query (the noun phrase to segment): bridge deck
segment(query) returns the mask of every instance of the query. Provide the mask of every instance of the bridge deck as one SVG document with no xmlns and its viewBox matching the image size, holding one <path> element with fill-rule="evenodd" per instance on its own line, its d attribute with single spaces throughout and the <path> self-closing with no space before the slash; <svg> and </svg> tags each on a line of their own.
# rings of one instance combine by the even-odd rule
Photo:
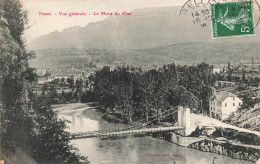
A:
<svg viewBox="0 0 260 164">
<path fill-rule="evenodd" d="M 159 132 L 172 131 L 184 129 L 183 127 L 175 126 L 171 127 L 164 127 L 150 128 L 138 129 L 115 131 L 105 131 L 107 132 L 102 131 L 98 131 L 78 133 L 73 133 L 70 135 L 70 139 L 72 140 L 74 139 L 91 138 L 101 137 L 116 136 L 121 136 L 135 134 L 143 134 L 155 132 Z"/>
</svg>

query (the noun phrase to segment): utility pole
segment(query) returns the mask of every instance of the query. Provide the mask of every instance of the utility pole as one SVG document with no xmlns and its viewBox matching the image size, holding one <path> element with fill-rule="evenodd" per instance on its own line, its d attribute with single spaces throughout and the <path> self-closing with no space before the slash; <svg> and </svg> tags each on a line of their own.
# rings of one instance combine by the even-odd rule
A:
<svg viewBox="0 0 260 164">
<path fill-rule="evenodd" d="M 201 114 L 203 114 L 203 110 L 202 99 L 201 102 Z"/>
<path fill-rule="evenodd" d="M 254 58 L 252 56 L 252 69 L 254 69 Z"/>
</svg>

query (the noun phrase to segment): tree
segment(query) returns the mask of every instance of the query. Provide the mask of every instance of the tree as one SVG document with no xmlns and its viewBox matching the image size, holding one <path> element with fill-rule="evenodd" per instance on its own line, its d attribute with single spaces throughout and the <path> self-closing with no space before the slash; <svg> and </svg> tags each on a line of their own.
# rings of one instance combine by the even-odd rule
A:
<svg viewBox="0 0 260 164">
<path fill-rule="evenodd" d="M 65 86 L 65 78 L 63 76 L 60 80 L 60 84 L 62 87 Z"/>
<path fill-rule="evenodd" d="M 249 109 L 254 107 L 259 101 L 258 99 L 253 99 L 251 94 L 249 93 L 247 93 L 243 95 L 242 94 L 241 98 L 243 102 L 242 106 L 241 104 L 241 109 L 248 109 L 249 111 Z"/>
<path fill-rule="evenodd" d="M 14 40 L 17 41 L 20 46 L 24 46 L 24 43 L 22 39 L 22 36 L 25 29 L 25 25 L 26 25 L 28 21 L 27 16 L 27 12 L 22 10 L 22 6 L 20 2 L 17 0 L 8 1 L 4 0 L 1 0 L 2 8 L 2 12 L 0 12 L 4 15 L 2 15 L 7 21 L 8 26 L 11 35 Z"/>
<path fill-rule="evenodd" d="M 230 64 L 230 62 L 228 62 L 228 81 L 230 81 L 231 83 L 232 79 L 232 70 Z"/>
<path fill-rule="evenodd" d="M 152 71 L 144 73 L 140 80 L 141 84 L 140 88 L 141 90 L 140 96 L 141 98 L 141 103 L 143 107 L 144 105 L 144 112 L 143 112 L 146 118 L 146 121 L 149 121 L 149 116 L 151 111 L 152 105 L 153 107 L 152 102 L 153 96 L 155 84 L 155 80 L 154 80 L 152 75 L 153 73 Z"/>
<path fill-rule="evenodd" d="M 208 109 L 209 90 L 215 84 L 217 77 L 213 74 L 212 67 L 205 63 L 202 63 L 197 66 L 176 66 L 173 64 L 165 65 L 157 70 L 154 69 L 143 72 L 142 70 L 132 71 L 137 69 L 126 67 L 119 67 L 113 70 L 106 66 L 97 72 L 92 78 L 92 85 L 93 93 L 104 112 L 111 113 L 116 113 L 121 119 L 123 118 L 125 122 L 131 122 L 132 117 L 139 119 L 144 119 L 147 121 L 155 114 L 162 113 L 167 110 L 180 105 L 196 110 L 200 107 L 204 109 Z M 84 94 L 84 97 L 88 94 Z M 81 100 L 86 100 L 85 98 Z"/>
<path fill-rule="evenodd" d="M 76 87 L 75 91 L 77 94 L 77 100 L 80 100 L 82 96 L 83 92 L 84 85 L 82 84 L 84 83 L 82 78 L 78 78 L 75 83 L 75 89 Z"/>
<path fill-rule="evenodd" d="M 73 76 L 69 76 L 66 80 L 66 81 L 69 85 L 69 88 L 72 88 L 73 90 L 74 86 L 74 77 Z"/>
<path fill-rule="evenodd" d="M 243 68 L 242 73 L 242 82 L 245 83 L 246 83 L 246 81 L 245 70 Z"/>
<path fill-rule="evenodd" d="M 65 131 L 67 121 L 58 118 L 56 113 L 54 113 L 50 106 L 47 99 L 39 97 L 33 100 L 33 108 L 37 110 L 35 110 L 35 117 L 33 122 L 35 126 L 36 131 L 33 136 L 33 139 L 31 140 L 31 144 L 36 146 L 33 150 L 33 155 L 36 160 L 41 163 L 60 163 L 64 162 L 71 163 L 79 163 L 79 155 L 76 148 L 70 146 L 69 141 L 69 133 Z"/>
</svg>

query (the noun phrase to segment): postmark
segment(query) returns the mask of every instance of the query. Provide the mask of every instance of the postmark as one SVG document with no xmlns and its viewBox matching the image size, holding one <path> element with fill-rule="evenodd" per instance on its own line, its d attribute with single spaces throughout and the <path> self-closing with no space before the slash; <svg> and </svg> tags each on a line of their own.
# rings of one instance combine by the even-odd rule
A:
<svg viewBox="0 0 260 164">
<path fill-rule="evenodd" d="M 252 1 L 248 1 L 246 2 L 239 2 L 225 3 L 211 4 L 212 26 L 212 34 L 213 38 L 223 37 L 238 36 L 249 35 L 253 35 L 255 34 L 254 23 L 253 14 Z"/>
<path fill-rule="evenodd" d="M 185 19 L 189 19 L 193 20 L 191 21 L 193 25 L 197 25 L 203 27 L 205 27 L 211 24 L 208 23 L 212 20 L 211 19 L 210 8 L 211 0 L 198 0 L 200 1 L 192 0 L 188 0 L 182 7 L 180 11 L 180 15 L 181 17 L 185 17 Z"/>
</svg>

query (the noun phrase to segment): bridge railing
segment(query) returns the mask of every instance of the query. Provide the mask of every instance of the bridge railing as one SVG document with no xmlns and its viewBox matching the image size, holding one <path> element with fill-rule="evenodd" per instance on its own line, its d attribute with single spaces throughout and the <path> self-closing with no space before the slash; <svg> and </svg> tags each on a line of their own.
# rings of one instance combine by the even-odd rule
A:
<svg viewBox="0 0 260 164">
<path fill-rule="evenodd" d="M 153 128 L 149 128 L 133 130 L 134 129 L 130 130 L 116 131 L 118 132 L 111 130 L 110 132 L 104 133 L 78 133 L 69 137 L 71 137 L 70 139 L 90 138 L 106 136 L 106 137 L 111 136 L 116 136 L 132 134 L 143 134 L 157 132 L 171 131 L 183 129 L 183 127 L 180 127 L 177 126 L 173 127 L 165 127 Z"/>
<path fill-rule="evenodd" d="M 160 117 L 165 117 L 169 115 L 171 115 L 179 111 L 175 109 L 178 107 L 174 107 L 176 108 L 172 108 L 166 111 L 162 112 L 162 114 L 173 110 L 176 110 L 172 112 L 155 119 L 145 122 L 141 125 L 136 125 L 128 127 L 116 129 L 115 128 L 111 129 L 100 130 L 96 131 L 81 132 L 75 133 L 73 133 L 69 136 L 72 138 L 78 136 L 85 136 L 96 135 L 94 134 L 99 135 L 105 135 L 109 133 L 118 132 L 129 132 L 131 130 L 136 130 L 140 128 L 144 128 L 145 126 L 143 125 L 147 125 L 158 119 L 162 118 Z M 153 117 L 149 117 L 152 118 L 157 117 L 155 116 L 151 116 Z M 145 128 L 148 129 L 154 129 L 152 128 Z"/>
</svg>

